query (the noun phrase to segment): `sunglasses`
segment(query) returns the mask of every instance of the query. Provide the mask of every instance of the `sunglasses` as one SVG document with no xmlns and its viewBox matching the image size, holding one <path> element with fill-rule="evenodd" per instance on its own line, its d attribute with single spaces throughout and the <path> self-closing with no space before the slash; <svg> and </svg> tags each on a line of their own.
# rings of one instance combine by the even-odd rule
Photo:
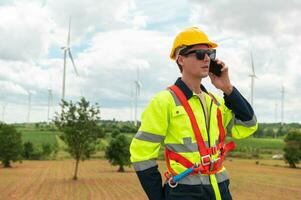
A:
<svg viewBox="0 0 301 200">
<path fill-rule="evenodd" d="M 201 49 L 199 50 L 193 50 L 182 54 L 182 55 L 187 56 L 190 54 L 191 54 L 195 53 L 196 54 L 196 58 L 199 60 L 204 60 L 206 54 L 207 55 L 209 56 L 211 60 L 214 60 L 216 56 L 216 49 L 212 49 L 208 50 Z"/>
</svg>

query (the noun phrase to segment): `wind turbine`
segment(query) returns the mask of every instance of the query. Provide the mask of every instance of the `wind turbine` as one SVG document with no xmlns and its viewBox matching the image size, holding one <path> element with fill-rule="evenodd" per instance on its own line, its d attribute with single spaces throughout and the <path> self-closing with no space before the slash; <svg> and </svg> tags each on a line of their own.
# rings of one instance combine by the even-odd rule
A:
<svg viewBox="0 0 301 200">
<path fill-rule="evenodd" d="M 27 121 L 29 124 L 30 120 L 31 106 L 31 92 L 28 90 L 27 89 L 28 95 L 28 110 Z"/>
<path fill-rule="evenodd" d="M 64 63 L 63 76 L 62 93 L 62 100 L 65 100 L 65 90 L 66 74 L 66 65 L 67 53 L 71 61 L 75 72 L 78 77 L 79 75 L 77 69 L 74 62 L 73 57 L 71 53 L 70 46 L 70 35 L 71 21 L 71 17 L 69 17 L 69 28 L 67 40 L 67 43 L 65 47 L 61 47 L 61 48 L 64 52 Z"/>
<path fill-rule="evenodd" d="M 6 103 L 2 105 L 2 121 L 4 124 L 5 120 L 5 111 L 7 104 L 8 103 Z"/>
<path fill-rule="evenodd" d="M 276 101 L 275 106 L 275 123 L 277 123 L 278 107 L 278 103 Z"/>
<path fill-rule="evenodd" d="M 53 99 L 52 90 L 50 89 L 48 89 L 48 105 L 47 120 L 49 124 L 50 118 L 50 107 L 53 107 Z"/>
<path fill-rule="evenodd" d="M 251 60 L 252 73 L 248 75 L 251 77 L 251 99 L 250 101 L 252 108 L 253 106 L 254 90 L 254 79 L 258 77 L 255 75 L 255 72 L 254 63 L 253 56 L 252 51 L 250 52 Z"/>
<path fill-rule="evenodd" d="M 136 85 L 135 87 L 135 82 L 133 85 L 131 82 L 130 87 L 130 102 L 131 106 L 130 111 L 130 120 L 132 124 L 134 121 L 133 113 L 134 107 L 134 92 Z"/>
<path fill-rule="evenodd" d="M 282 82 L 281 95 L 281 125 L 285 124 L 284 123 L 284 100 L 285 92 L 285 88 Z"/>
<path fill-rule="evenodd" d="M 134 81 L 135 91 L 135 121 L 134 125 L 137 126 L 137 110 L 138 98 L 140 95 L 140 90 L 142 85 L 139 79 L 139 67 L 137 67 L 137 79 L 138 80 Z"/>
</svg>

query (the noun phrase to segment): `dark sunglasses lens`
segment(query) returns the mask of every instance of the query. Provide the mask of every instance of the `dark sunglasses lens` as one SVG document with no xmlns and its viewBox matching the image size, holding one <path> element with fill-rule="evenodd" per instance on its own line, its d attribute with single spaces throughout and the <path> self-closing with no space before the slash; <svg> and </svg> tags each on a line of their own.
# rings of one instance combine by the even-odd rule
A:
<svg viewBox="0 0 301 200">
<path fill-rule="evenodd" d="M 205 57 L 206 51 L 196 51 L 196 56 L 198 60 L 203 60 Z"/>
<path fill-rule="evenodd" d="M 210 58 L 211 59 L 215 59 L 216 55 L 216 51 L 215 49 L 213 50 L 200 50 L 196 51 L 196 55 L 197 59 L 202 60 L 205 58 L 205 54 L 207 54 Z"/>
</svg>

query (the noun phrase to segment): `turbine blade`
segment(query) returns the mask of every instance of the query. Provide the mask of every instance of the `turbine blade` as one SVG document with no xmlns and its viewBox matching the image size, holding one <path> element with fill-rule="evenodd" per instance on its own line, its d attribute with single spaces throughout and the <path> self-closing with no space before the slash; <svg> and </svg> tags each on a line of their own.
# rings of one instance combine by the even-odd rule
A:
<svg viewBox="0 0 301 200">
<path fill-rule="evenodd" d="M 133 82 L 135 83 L 135 88 L 137 92 L 138 97 L 140 94 L 141 83 L 138 81 Z"/>
<path fill-rule="evenodd" d="M 73 59 L 70 49 L 69 48 L 68 53 L 70 58 L 72 62 L 74 70 L 77 76 L 79 76 L 78 72 Z"/>
<path fill-rule="evenodd" d="M 71 17 L 69 17 L 69 28 L 68 32 L 67 45 L 67 49 L 70 45 L 70 36 L 71 22 Z"/>
</svg>

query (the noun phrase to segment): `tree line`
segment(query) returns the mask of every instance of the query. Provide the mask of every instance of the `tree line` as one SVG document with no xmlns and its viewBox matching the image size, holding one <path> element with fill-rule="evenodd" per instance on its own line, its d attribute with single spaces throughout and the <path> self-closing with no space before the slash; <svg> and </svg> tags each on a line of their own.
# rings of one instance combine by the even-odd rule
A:
<svg viewBox="0 0 301 200">
<path fill-rule="evenodd" d="M 130 158 L 129 148 L 131 136 L 130 138 L 123 133 L 133 133 L 137 132 L 139 126 L 135 127 L 131 122 L 119 122 L 115 120 L 100 120 L 100 108 L 97 104 L 91 105 L 85 98 L 81 98 L 78 102 L 72 102 L 62 101 L 61 108 L 61 112 L 57 113 L 53 121 L 56 130 L 59 130 L 61 133 L 60 137 L 68 146 L 67 150 L 75 161 L 73 180 L 78 180 L 78 168 L 80 162 L 90 158 L 95 151 L 100 138 L 104 138 L 106 133 L 110 133 L 110 140 L 109 144 L 105 149 L 105 157 L 113 165 L 119 166 L 118 172 L 124 171 L 124 166 L 130 165 Z M 41 146 L 39 151 L 35 149 L 32 143 L 28 142 L 23 144 L 21 134 L 13 125 L 0 124 L 0 159 L 5 167 L 9 167 L 11 161 L 21 161 L 24 157 L 25 159 L 38 158 L 44 158 L 50 155 L 58 149 L 47 144 Z M 257 137 L 263 137 L 262 135 L 274 136 L 276 131 L 278 137 L 286 135 L 285 139 L 286 145 L 284 149 L 285 153 L 284 156 L 290 167 L 296 167 L 296 165 L 301 159 L 301 124 L 260 124 L 258 130 L 255 135 Z M 36 128 L 43 127 L 45 128 L 45 124 L 41 125 L 36 125 Z M 268 131 L 273 130 L 273 135 Z"/>
<path fill-rule="evenodd" d="M 297 130 L 301 130 L 301 124 L 297 123 L 259 123 L 257 131 L 254 133 L 254 137 L 263 138 L 274 138 L 283 137 L 288 133 Z"/>
<path fill-rule="evenodd" d="M 55 127 L 55 131 L 60 131 L 60 137 L 67 145 L 67 152 L 76 160 L 73 178 L 76 181 L 78 177 L 78 169 L 80 161 L 83 161 L 90 158 L 92 154 L 96 152 L 96 147 L 99 142 L 99 138 L 105 138 L 106 133 L 110 133 L 111 138 L 108 147 L 105 148 L 105 156 L 112 165 L 118 165 L 119 167 L 118 171 L 124 171 L 124 166 L 130 165 L 130 156 L 129 152 L 130 138 L 121 133 L 132 133 L 137 131 L 137 127 L 128 122 L 123 123 L 115 121 L 100 121 L 100 109 L 98 105 L 92 105 L 83 97 L 79 102 L 71 102 L 63 101 L 61 105 L 62 109 L 60 113 L 57 113 L 53 121 Z M 42 144 L 39 148 L 30 142 L 23 143 L 21 133 L 14 125 L 0 124 L 0 159 L 4 167 L 10 167 L 12 161 L 22 161 L 22 159 L 45 159 L 52 154 L 57 152 L 58 148 L 49 144 Z M 43 123 L 34 126 L 36 128 L 49 128 L 53 129 L 53 127 Z"/>
</svg>

